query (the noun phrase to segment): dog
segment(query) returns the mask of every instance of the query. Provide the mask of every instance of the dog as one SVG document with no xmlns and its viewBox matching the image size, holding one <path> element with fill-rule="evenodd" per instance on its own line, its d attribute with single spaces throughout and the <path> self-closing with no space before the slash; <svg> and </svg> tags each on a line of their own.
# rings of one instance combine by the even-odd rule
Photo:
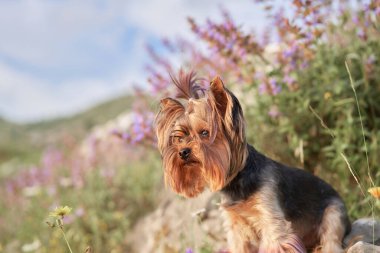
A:
<svg viewBox="0 0 380 253">
<path fill-rule="evenodd" d="M 344 203 L 337 192 L 326 182 L 306 171 L 281 164 L 263 155 L 246 141 L 245 124 L 242 108 L 236 96 L 227 89 L 220 78 L 216 77 L 212 80 L 208 89 L 201 88 L 193 72 L 187 73 L 180 71 L 179 77 L 172 79 L 179 91 L 176 97 L 162 99 L 155 121 L 157 144 L 162 157 L 166 185 L 170 186 L 174 192 L 188 198 L 196 197 L 207 188 L 213 191 L 220 191 L 222 196 L 222 207 L 229 249 L 232 253 L 246 253 L 250 252 L 269 253 L 292 252 L 302 253 L 310 251 L 314 252 L 333 253 L 343 252 L 342 243 L 343 237 L 350 231 L 350 223 Z"/>
</svg>

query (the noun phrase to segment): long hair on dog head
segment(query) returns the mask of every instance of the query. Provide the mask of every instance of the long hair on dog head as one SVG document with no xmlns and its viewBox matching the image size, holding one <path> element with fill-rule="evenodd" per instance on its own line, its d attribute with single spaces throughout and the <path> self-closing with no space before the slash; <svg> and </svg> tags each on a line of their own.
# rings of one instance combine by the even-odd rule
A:
<svg viewBox="0 0 380 253">
<path fill-rule="evenodd" d="M 180 70 L 178 78 L 171 77 L 179 93 L 173 98 L 166 98 L 161 101 L 160 108 L 155 121 L 158 145 L 163 161 L 165 183 L 171 187 L 175 192 L 186 197 L 194 197 L 200 194 L 207 187 L 213 191 L 221 190 L 243 167 L 247 156 L 244 119 L 241 107 L 237 99 L 224 85 L 219 77 L 214 78 L 208 90 L 201 88 L 193 71 L 186 74 Z"/>
</svg>

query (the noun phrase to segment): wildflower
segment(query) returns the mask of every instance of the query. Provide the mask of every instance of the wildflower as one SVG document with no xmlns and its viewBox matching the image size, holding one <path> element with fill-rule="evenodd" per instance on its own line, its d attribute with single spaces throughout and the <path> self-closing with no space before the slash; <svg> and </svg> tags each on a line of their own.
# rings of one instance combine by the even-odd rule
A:
<svg viewBox="0 0 380 253">
<path fill-rule="evenodd" d="M 121 135 L 121 138 L 126 141 L 130 140 L 131 137 L 129 133 L 125 132 L 124 131 Z"/>
<path fill-rule="evenodd" d="M 298 50 L 299 49 L 297 44 L 294 43 L 290 48 L 286 49 L 282 52 L 283 57 L 286 58 L 291 58 L 295 56 Z"/>
<path fill-rule="evenodd" d="M 272 94 L 275 95 L 276 95 L 281 92 L 281 85 L 280 87 L 275 79 L 270 79 L 269 82 Z"/>
<path fill-rule="evenodd" d="M 185 251 L 185 253 L 193 253 L 193 250 L 191 248 L 187 248 Z"/>
<path fill-rule="evenodd" d="M 268 86 L 264 83 L 260 83 L 258 87 L 259 94 L 262 95 L 267 93 L 268 92 L 267 87 Z"/>
<path fill-rule="evenodd" d="M 356 15 L 352 17 L 352 21 L 355 25 L 359 25 L 360 23 L 359 17 Z"/>
<path fill-rule="evenodd" d="M 295 82 L 296 81 L 292 76 L 286 75 L 285 76 L 283 79 L 283 82 L 289 86 L 292 86 Z"/>
<path fill-rule="evenodd" d="M 357 31 L 357 35 L 360 39 L 365 40 L 366 40 L 366 35 L 365 31 L 361 28 L 360 27 Z"/>
<path fill-rule="evenodd" d="M 67 206 L 63 206 L 65 207 L 59 206 L 61 207 L 56 207 L 56 209 L 48 215 L 51 217 L 59 218 L 63 218 L 63 217 L 71 212 L 72 208 L 71 208 Z"/>
<path fill-rule="evenodd" d="M 380 199 L 380 187 L 373 187 L 369 189 L 368 188 L 368 192 L 374 197 L 378 199 Z"/>
<path fill-rule="evenodd" d="M 376 58 L 374 54 L 372 54 L 367 58 L 366 63 L 366 64 L 371 65 L 375 63 L 376 62 Z"/>
<path fill-rule="evenodd" d="M 73 208 L 71 208 L 67 206 L 59 206 L 61 207 L 56 207 L 56 209 L 48 215 L 51 217 L 55 218 L 55 222 L 53 223 L 49 222 L 51 221 L 46 221 L 47 225 L 52 228 L 59 228 L 62 233 L 64 239 L 68 247 L 70 253 L 73 253 L 71 249 L 70 245 L 66 237 L 66 235 L 64 231 L 63 221 L 65 217 L 64 216 L 70 213 L 72 209 Z M 70 222 L 73 220 L 69 221 Z"/>
<path fill-rule="evenodd" d="M 329 92 L 325 92 L 324 95 L 324 99 L 327 100 L 331 98 L 332 94 Z"/>
<path fill-rule="evenodd" d="M 75 212 L 75 215 L 78 217 L 82 217 L 85 213 L 85 211 L 83 207 L 79 207 L 81 208 L 77 208 Z"/>
</svg>

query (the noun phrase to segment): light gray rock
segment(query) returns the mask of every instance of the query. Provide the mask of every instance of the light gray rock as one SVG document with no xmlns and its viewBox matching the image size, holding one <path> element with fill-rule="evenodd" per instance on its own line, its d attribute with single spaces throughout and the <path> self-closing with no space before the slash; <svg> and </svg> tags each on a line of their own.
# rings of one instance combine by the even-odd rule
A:
<svg viewBox="0 0 380 253">
<path fill-rule="evenodd" d="M 227 244 L 224 231 L 222 226 L 223 222 L 219 208 L 213 201 L 217 202 L 219 198 L 214 198 L 215 194 L 206 192 L 196 198 L 190 199 L 181 198 L 172 193 L 167 193 L 167 195 L 156 210 L 139 221 L 135 226 L 132 233 L 129 233 L 126 238 L 126 242 L 131 246 L 130 252 L 159 253 L 170 253 L 185 252 L 186 248 L 190 248 L 195 252 L 200 252 L 206 248 L 213 252 L 218 252 L 227 248 Z"/>
<path fill-rule="evenodd" d="M 352 228 L 350 234 L 345 237 L 344 241 L 344 245 L 348 246 L 353 244 L 359 241 L 366 242 L 372 244 L 380 245 L 380 220 L 375 220 L 371 218 L 361 218 L 352 223 Z"/>
<path fill-rule="evenodd" d="M 348 249 L 347 253 L 380 253 L 380 246 L 378 246 L 364 242 L 360 241 L 358 242 Z"/>
</svg>

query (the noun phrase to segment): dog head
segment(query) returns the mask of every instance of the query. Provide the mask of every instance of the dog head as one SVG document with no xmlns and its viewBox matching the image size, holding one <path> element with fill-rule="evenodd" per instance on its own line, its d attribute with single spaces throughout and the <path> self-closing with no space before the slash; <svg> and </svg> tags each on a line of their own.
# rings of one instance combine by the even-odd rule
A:
<svg viewBox="0 0 380 253">
<path fill-rule="evenodd" d="M 214 192 L 223 188 L 243 167 L 247 156 L 245 130 L 245 125 L 242 110 L 238 100 L 224 85 L 220 77 L 215 77 L 211 82 L 208 90 L 202 89 L 198 85 L 193 73 L 185 74 L 181 71 L 178 79 L 172 78 L 179 91 L 177 98 L 166 98 L 161 100 L 160 109 L 156 117 L 156 132 L 158 143 L 158 147 L 162 156 L 163 162 L 165 182 L 177 193 L 187 197 L 194 197 L 200 194 L 207 187 Z"/>
</svg>

